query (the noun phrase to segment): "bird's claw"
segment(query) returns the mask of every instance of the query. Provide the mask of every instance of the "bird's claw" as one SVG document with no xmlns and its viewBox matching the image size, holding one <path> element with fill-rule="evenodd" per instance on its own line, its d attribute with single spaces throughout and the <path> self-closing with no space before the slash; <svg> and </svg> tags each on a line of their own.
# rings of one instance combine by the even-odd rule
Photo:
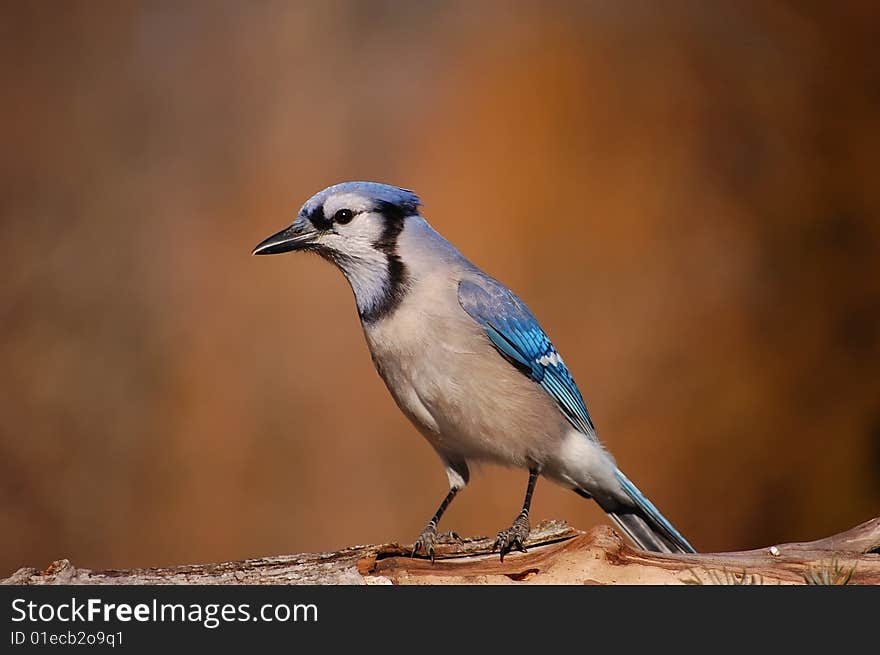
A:
<svg viewBox="0 0 880 655">
<path fill-rule="evenodd" d="M 435 550 L 434 545 L 440 543 L 462 542 L 461 538 L 456 532 L 452 531 L 438 534 L 435 527 L 430 523 L 422 532 L 415 542 L 411 553 L 411 557 L 415 557 L 418 552 L 422 551 L 433 563 L 435 559 Z"/>
<path fill-rule="evenodd" d="M 449 531 L 437 535 L 436 539 L 437 543 L 460 543 L 463 541 L 459 534 L 453 531 Z"/>
<path fill-rule="evenodd" d="M 433 564 L 435 552 L 434 547 L 434 543 L 437 537 L 436 530 L 433 526 L 428 526 L 421 533 L 414 543 L 410 557 L 414 557 L 419 551 L 423 551 L 427 557 L 429 557 Z"/>
<path fill-rule="evenodd" d="M 505 555 L 515 549 L 526 554 L 527 551 L 524 545 L 530 531 L 530 526 L 527 517 L 520 515 L 511 527 L 499 532 L 492 549 L 493 551 L 500 550 L 500 560 L 503 562 Z"/>
</svg>

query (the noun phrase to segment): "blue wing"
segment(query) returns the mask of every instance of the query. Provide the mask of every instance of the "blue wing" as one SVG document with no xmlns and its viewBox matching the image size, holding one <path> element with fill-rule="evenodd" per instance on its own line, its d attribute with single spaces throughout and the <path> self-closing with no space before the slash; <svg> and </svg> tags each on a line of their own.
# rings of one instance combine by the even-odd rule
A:
<svg viewBox="0 0 880 655">
<path fill-rule="evenodd" d="M 586 435 L 595 437 L 595 429 L 582 397 L 572 377 L 555 348 L 525 304 L 513 293 L 494 279 L 486 278 L 468 279 L 460 281 L 458 292 L 459 303 L 465 311 L 482 326 L 493 345 L 507 360 L 542 387 L 557 403 L 563 414 L 574 427 Z"/>
</svg>

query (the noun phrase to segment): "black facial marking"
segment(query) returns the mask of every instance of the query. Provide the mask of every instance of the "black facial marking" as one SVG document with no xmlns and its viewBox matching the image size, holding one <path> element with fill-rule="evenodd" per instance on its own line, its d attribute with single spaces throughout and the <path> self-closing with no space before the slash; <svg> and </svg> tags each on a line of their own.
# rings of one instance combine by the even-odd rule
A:
<svg viewBox="0 0 880 655">
<path fill-rule="evenodd" d="M 386 255 L 388 270 L 388 285 L 383 296 L 369 308 L 365 311 L 360 312 L 361 320 L 365 323 L 371 323 L 388 316 L 397 308 L 408 290 L 407 271 L 397 252 L 397 240 L 404 227 L 406 217 L 416 212 L 416 207 L 408 204 L 400 205 L 380 201 L 375 210 L 383 216 L 384 222 L 383 231 L 378 239 L 373 245 Z"/>
<path fill-rule="evenodd" d="M 310 221 L 316 229 L 321 231 L 329 229 L 332 224 L 332 220 L 327 218 L 324 213 L 323 206 L 319 205 L 312 210 L 308 217 Z"/>
</svg>

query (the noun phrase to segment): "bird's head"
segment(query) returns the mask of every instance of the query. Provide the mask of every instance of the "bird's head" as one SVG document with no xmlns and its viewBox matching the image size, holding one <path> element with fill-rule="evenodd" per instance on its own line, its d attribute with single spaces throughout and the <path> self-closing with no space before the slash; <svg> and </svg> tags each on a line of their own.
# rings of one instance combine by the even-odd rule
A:
<svg viewBox="0 0 880 655">
<path fill-rule="evenodd" d="M 257 244 L 252 254 L 264 255 L 298 251 L 315 252 L 339 267 L 351 283 L 362 320 L 369 321 L 381 317 L 398 304 L 406 287 L 406 269 L 397 252 L 397 239 L 404 228 L 406 219 L 418 213 L 419 198 L 411 191 L 375 182 L 346 182 L 329 187 L 316 194 L 305 203 L 293 224 Z"/>
</svg>

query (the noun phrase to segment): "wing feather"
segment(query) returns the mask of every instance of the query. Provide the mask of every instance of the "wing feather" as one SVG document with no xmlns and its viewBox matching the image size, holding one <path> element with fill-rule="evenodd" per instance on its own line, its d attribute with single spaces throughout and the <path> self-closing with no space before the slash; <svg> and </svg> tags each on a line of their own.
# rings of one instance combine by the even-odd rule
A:
<svg viewBox="0 0 880 655">
<path fill-rule="evenodd" d="M 586 435 L 595 438 L 595 428 L 576 384 L 558 352 L 524 303 L 508 289 L 488 276 L 462 280 L 459 285 L 458 298 L 461 306 L 484 330 L 491 343 L 504 358 L 539 385 L 555 400 L 563 414 L 574 427 Z"/>
</svg>

